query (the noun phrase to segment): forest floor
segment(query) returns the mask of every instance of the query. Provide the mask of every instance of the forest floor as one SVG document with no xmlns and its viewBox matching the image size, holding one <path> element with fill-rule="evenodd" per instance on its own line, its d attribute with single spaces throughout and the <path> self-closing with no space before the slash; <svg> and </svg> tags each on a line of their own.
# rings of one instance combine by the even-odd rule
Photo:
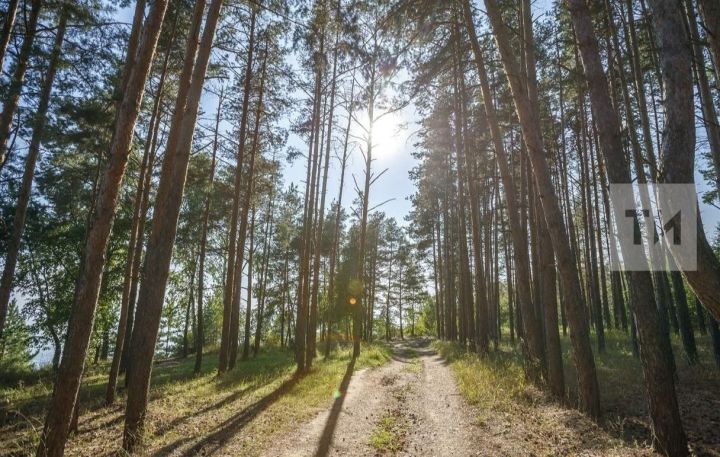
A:
<svg viewBox="0 0 720 457">
<path fill-rule="evenodd" d="M 330 404 L 351 360 L 348 345 L 341 345 L 332 351 L 329 358 L 318 357 L 309 373 L 301 377 L 295 376 L 295 365 L 292 350 L 273 347 L 265 349 L 255 358 L 238 362 L 235 368 L 221 377 L 217 376 L 217 352 L 204 356 L 202 374 L 193 375 L 194 359 L 159 361 L 154 368 L 147 419 L 146 446 L 139 454 L 146 456 L 192 456 L 201 455 L 250 457 L 260 455 L 263 449 L 298 423 L 302 423 Z M 78 432 L 68 439 L 65 455 L 95 457 L 123 455 L 121 450 L 125 393 L 121 390 L 115 405 L 105 408 L 103 401 L 107 378 L 107 364 L 88 367 L 81 389 L 81 412 Z M 48 379 L 30 386 L 0 387 L 0 456 L 34 456 L 44 420 L 44 410 L 53 386 Z M 353 366 L 359 370 L 384 365 L 390 359 L 391 351 L 386 344 L 363 344 L 361 354 Z"/>
<path fill-rule="evenodd" d="M 163 361 L 155 367 L 147 423 L 147 440 L 142 455 L 153 456 L 399 456 L 508 456 L 593 455 L 652 456 L 641 366 L 627 349 L 627 336 L 608 334 L 608 352 L 596 356 L 603 408 L 603 419 L 595 424 L 570 405 L 561 405 L 525 381 L 518 352 L 503 344 L 487 358 L 481 358 L 456 344 L 417 338 L 386 344 L 363 345 L 360 358 L 353 360 L 346 345 L 338 347 L 327 360 L 319 356 L 308 376 L 295 377 L 292 351 L 271 347 L 220 378 L 216 374 L 217 354 L 207 354 L 202 374 L 192 375 L 192 359 Z M 678 394 L 683 420 L 694 455 L 720 456 L 720 372 L 714 365 L 706 341 L 699 339 L 701 364 L 691 367 L 678 357 Z M 78 433 L 69 438 L 66 456 L 118 456 L 122 437 L 124 391 L 115 406 L 102 406 L 107 367 L 102 364 L 89 369 L 81 391 L 81 414 Z M 0 387 L 0 456 L 31 456 L 37 444 L 51 384 L 47 381 L 28 386 Z M 570 393 L 575 389 L 570 351 L 564 338 L 566 378 Z"/>
</svg>

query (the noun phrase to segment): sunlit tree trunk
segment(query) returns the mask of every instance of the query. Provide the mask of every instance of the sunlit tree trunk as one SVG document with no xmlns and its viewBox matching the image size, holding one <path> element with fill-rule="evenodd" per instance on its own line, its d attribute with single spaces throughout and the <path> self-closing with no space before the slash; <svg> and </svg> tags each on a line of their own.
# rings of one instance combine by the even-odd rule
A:
<svg viewBox="0 0 720 457">
<path fill-rule="evenodd" d="M 94 206 L 93 214 L 88 228 L 77 281 L 64 351 L 37 454 L 39 456 L 63 456 L 65 443 L 84 367 L 85 358 L 94 321 L 107 244 L 113 223 L 117 199 L 125 169 L 144 89 L 168 4 L 168 0 L 156 0 L 145 21 L 137 53 L 132 63 L 128 83 L 125 88 L 123 100 L 116 115 L 115 128 L 108 161 Z"/>
<path fill-rule="evenodd" d="M 137 292 L 137 280 L 142 254 L 142 242 L 144 229 L 145 215 L 155 153 L 158 131 L 160 125 L 161 107 L 170 54 L 170 47 L 174 41 L 177 22 L 177 17 L 172 28 L 172 38 L 165 52 L 165 56 L 158 83 L 151 115 L 148 126 L 148 135 L 145 141 L 143 156 L 133 208 L 134 208 L 130 231 L 124 276 L 117 333 L 106 393 L 105 404 L 110 405 L 114 403 L 116 391 L 117 379 L 121 369 L 121 363 L 127 352 L 126 337 L 131 332 L 134 319 L 134 303 Z"/>
<path fill-rule="evenodd" d="M 223 0 L 213 0 L 208 10 L 201 40 L 197 42 L 197 33 L 191 33 L 186 50 L 186 58 L 194 61 L 189 72 L 192 76 L 186 80 L 188 87 L 178 107 L 180 111 L 174 113 L 161 173 L 153 219 L 152 229 L 148 242 L 142 282 L 137 303 L 136 320 L 131 339 L 132 358 L 128 374 L 128 399 L 124 433 L 123 448 L 130 453 L 142 441 L 154 352 L 160 321 L 176 232 L 199 105 L 213 42 Z"/>
</svg>

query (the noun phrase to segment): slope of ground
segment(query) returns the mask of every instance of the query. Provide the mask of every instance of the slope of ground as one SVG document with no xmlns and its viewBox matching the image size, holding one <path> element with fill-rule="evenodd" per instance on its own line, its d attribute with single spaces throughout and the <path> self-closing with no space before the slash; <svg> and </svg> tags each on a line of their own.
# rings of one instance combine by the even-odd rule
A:
<svg viewBox="0 0 720 457">
<path fill-rule="evenodd" d="M 293 355 L 289 350 L 269 349 L 254 359 L 239 362 L 235 369 L 221 378 L 216 377 L 217 357 L 211 354 L 205 360 L 203 373 L 199 376 L 192 376 L 193 360 L 172 361 L 158 365 L 154 372 L 148 418 L 148 440 L 143 455 L 154 456 L 237 455 L 255 456 L 271 437 L 306 419 L 332 402 L 334 390 L 343 377 L 350 358 L 348 349 L 336 350 L 328 360 L 318 359 L 311 373 L 301 378 L 294 377 Z M 119 399 L 116 406 L 102 407 L 106 377 L 105 370 L 98 369 L 85 378 L 82 388 L 82 406 L 78 433 L 70 438 L 66 450 L 66 455 L 95 457 L 117 455 L 122 438 L 124 394 Z M 47 382 L 39 385 L 0 390 L 0 456 L 33 456 L 44 417 L 43 410 L 52 386 Z M 389 348 L 379 345 L 364 345 L 362 353 L 354 365 L 358 369 L 380 366 L 389 360 Z"/>
<path fill-rule="evenodd" d="M 461 349 L 457 344 L 440 342 L 434 345 L 450 364 L 463 394 L 475 409 L 480 431 L 482 455 L 548 455 L 624 455 L 643 456 L 652 455 L 650 427 L 645 399 L 642 368 L 638 359 L 632 356 L 627 335 L 610 331 L 607 336 L 607 352 L 596 356 L 604 418 L 596 424 L 568 405 L 561 405 L 525 382 L 519 355 L 504 344 L 486 360 Z M 693 455 L 720 457 L 720 374 L 709 351 L 710 343 L 705 336 L 698 338 L 700 361 L 698 365 L 690 366 L 678 355 L 683 353 L 677 339 L 673 339 L 678 375 L 677 389 L 683 422 Z M 563 338 L 566 381 L 571 392 L 575 390 L 574 372 L 568 341 Z"/>
</svg>

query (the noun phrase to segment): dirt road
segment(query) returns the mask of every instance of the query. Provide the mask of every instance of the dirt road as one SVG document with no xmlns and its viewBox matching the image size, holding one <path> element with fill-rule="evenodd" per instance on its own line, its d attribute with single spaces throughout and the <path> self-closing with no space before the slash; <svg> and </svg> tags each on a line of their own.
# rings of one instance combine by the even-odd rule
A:
<svg viewBox="0 0 720 457">
<path fill-rule="evenodd" d="M 349 367 L 330 409 L 322 412 L 308 423 L 300 424 L 287 436 L 277 440 L 264 454 L 268 456 L 302 457 L 309 456 L 371 456 L 381 454 L 405 456 L 466 456 L 477 455 L 477 447 L 473 445 L 473 438 L 477 436 L 477 427 L 473 424 L 473 413 L 461 397 L 450 369 L 439 355 L 430 347 L 429 340 L 418 339 L 394 344 L 392 361 L 379 369 L 353 371 L 353 366 Z"/>
</svg>

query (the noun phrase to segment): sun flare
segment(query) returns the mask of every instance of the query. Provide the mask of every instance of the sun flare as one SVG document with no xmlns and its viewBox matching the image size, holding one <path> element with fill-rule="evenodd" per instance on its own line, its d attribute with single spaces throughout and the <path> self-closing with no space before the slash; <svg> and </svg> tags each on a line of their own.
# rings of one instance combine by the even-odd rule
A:
<svg viewBox="0 0 720 457">
<path fill-rule="evenodd" d="M 377 158 L 386 158 L 396 154 L 404 148 L 408 136 L 407 121 L 402 112 L 395 112 L 386 114 L 377 114 L 372 130 L 373 156 Z M 366 114 L 358 117 L 357 122 L 352 129 L 352 134 L 356 141 L 365 148 L 368 137 L 368 128 L 369 122 Z"/>
<path fill-rule="evenodd" d="M 389 156 L 397 153 L 403 148 L 407 134 L 407 130 L 404 125 L 405 123 L 404 117 L 398 113 L 392 113 L 381 117 L 374 122 L 373 129 L 373 142 L 375 151 L 378 156 Z"/>
</svg>

